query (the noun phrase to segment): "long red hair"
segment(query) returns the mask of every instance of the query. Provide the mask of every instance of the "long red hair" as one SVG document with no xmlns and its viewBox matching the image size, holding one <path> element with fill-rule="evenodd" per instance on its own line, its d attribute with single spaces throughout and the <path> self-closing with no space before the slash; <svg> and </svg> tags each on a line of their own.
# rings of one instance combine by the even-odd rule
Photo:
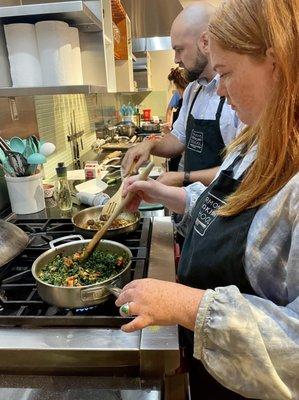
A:
<svg viewBox="0 0 299 400">
<path fill-rule="evenodd" d="M 258 59 L 264 56 L 267 49 L 272 48 L 274 53 L 279 74 L 277 85 L 273 90 L 273 95 L 256 126 L 246 129 L 232 144 L 228 150 L 235 149 L 238 145 L 249 149 L 255 142 L 257 145 L 257 157 L 237 191 L 227 199 L 227 203 L 219 210 L 219 214 L 225 216 L 235 215 L 246 209 L 261 205 L 269 201 L 299 170 L 299 74 L 298 70 L 299 52 L 299 2 L 294 0 L 229 0 L 222 3 L 209 25 L 209 31 L 212 38 L 223 48 L 243 54 L 248 54 Z"/>
</svg>

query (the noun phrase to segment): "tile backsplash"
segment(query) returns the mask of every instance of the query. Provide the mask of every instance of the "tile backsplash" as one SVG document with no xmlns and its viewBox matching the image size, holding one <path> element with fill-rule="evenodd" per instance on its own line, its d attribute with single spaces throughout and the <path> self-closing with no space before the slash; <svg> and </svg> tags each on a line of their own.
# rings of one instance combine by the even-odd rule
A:
<svg viewBox="0 0 299 400">
<path fill-rule="evenodd" d="M 55 168 L 58 162 L 63 161 L 66 166 L 72 165 L 73 161 L 73 150 L 72 143 L 68 140 L 68 136 L 71 132 L 71 120 L 75 131 L 84 131 L 81 144 L 80 137 L 78 140 L 79 145 L 80 157 L 84 158 L 84 155 L 90 151 L 92 143 L 96 140 L 94 121 L 95 110 L 92 96 L 75 94 L 73 95 L 39 96 L 35 97 L 36 116 L 40 138 L 53 143 L 56 145 L 56 151 L 52 156 L 48 157 L 47 162 L 44 166 L 44 174 L 45 178 L 49 179 L 55 175 Z M 74 122 L 74 117 L 75 115 L 75 125 Z"/>
<path fill-rule="evenodd" d="M 27 137 L 32 133 L 47 141 L 53 142 L 56 146 L 56 152 L 47 158 L 47 162 L 43 167 L 45 179 L 51 179 L 55 177 L 57 163 L 62 161 L 71 169 L 73 165 L 73 150 L 72 145 L 67 138 L 70 132 L 71 117 L 74 111 L 76 123 L 76 130 L 84 131 L 82 138 L 83 149 L 79 138 L 80 159 L 84 161 L 96 155 L 91 150 L 91 146 L 96 138 L 96 132 L 95 125 L 114 124 L 118 122 L 120 117 L 118 111 L 122 104 L 140 104 L 140 109 L 147 108 L 152 108 L 153 113 L 163 118 L 167 103 L 166 92 L 154 92 L 138 94 L 128 94 L 114 93 L 85 95 L 81 94 L 65 95 L 21 97 L 16 98 L 20 119 L 16 121 L 11 121 L 8 99 L 0 99 L 0 128 L 1 136 L 8 138 L 15 136 Z M 8 200 L 5 181 L 0 173 L 0 211 L 7 204 Z"/>
</svg>

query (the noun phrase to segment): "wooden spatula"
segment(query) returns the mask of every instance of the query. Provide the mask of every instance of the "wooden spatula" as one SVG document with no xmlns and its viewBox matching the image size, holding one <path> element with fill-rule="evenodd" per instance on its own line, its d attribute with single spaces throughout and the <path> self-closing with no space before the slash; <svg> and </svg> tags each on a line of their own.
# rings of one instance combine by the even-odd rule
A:
<svg viewBox="0 0 299 400">
<path fill-rule="evenodd" d="M 98 243 L 109 228 L 110 226 L 117 217 L 132 200 L 136 194 L 129 192 L 126 197 L 121 199 L 118 203 L 115 209 L 101 229 L 97 231 L 85 249 L 80 259 L 81 262 L 86 260 L 92 253 Z M 141 180 L 147 180 L 148 177 L 151 171 L 154 166 L 154 163 L 150 162 L 143 171 L 139 174 L 138 179 Z"/>
<path fill-rule="evenodd" d="M 118 190 L 117 191 L 108 201 L 103 207 L 101 211 L 101 217 L 100 215 L 101 220 L 105 221 L 109 218 L 116 208 L 117 205 L 121 202 L 122 198 L 122 194 L 124 182 L 122 182 Z M 130 168 L 129 172 L 127 176 L 131 176 L 135 171 L 136 161 L 134 160 Z"/>
</svg>

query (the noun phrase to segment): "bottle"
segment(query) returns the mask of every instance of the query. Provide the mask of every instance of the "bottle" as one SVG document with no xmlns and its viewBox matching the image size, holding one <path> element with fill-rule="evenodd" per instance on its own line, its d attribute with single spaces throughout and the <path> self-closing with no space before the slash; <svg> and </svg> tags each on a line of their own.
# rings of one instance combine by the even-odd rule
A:
<svg viewBox="0 0 299 400">
<path fill-rule="evenodd" d="M 55 192 L 55 199 L 57 203 L 57 205 L 61 211 L 66 211 L 71 210 L 72 206 L 71 194 L 69 186 L 67 179 L 67 170 L 63 162 L 59 162 L 57 168 L 56 167 L 57 178 Z"/>
</svg>

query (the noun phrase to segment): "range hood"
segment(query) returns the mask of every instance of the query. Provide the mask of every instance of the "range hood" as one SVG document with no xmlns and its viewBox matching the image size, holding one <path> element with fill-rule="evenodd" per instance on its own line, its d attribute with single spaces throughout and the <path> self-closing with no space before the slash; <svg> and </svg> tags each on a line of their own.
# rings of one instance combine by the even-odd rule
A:
<svg viewBox="0 0 299 400">
<path fill-rule="evenodd" d="M 133 51 L 147 51 L 171 49 L 170 34 L 170 29 L 173 21 L 183 8 L 179 0 L 122 0 L 122 3 L 131 21 L 133 44 Z"/>
</svg>

